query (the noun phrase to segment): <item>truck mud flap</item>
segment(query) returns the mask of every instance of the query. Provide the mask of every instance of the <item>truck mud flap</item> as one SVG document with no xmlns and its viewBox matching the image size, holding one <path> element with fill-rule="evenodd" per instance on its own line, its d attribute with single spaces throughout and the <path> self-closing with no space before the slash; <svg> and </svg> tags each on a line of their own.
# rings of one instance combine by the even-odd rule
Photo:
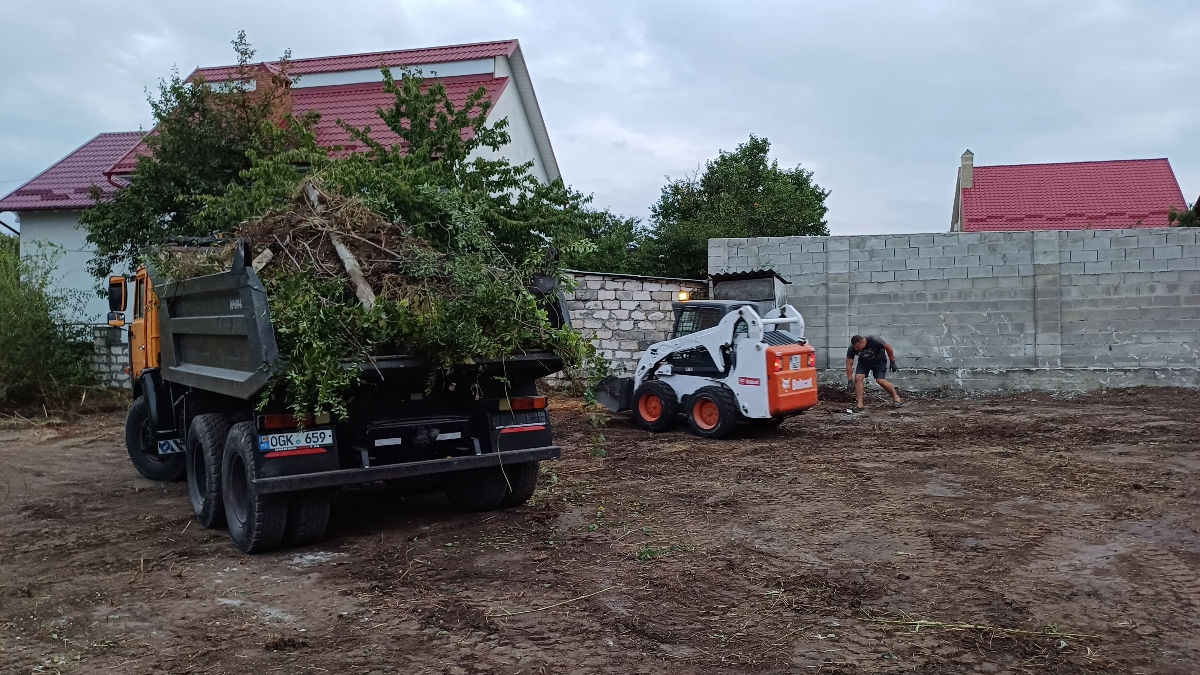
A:
<svg viewBox="0 0 1200 675">
<path fill-rule="evenodd" d="M 385 480 L 428 475 L 559 458 L 562 450 L 557 446 L 546 446 L 475 455 L 395 464 L 361 469 L 347 469 L 305 474 L 255 479 L 254 484 L 258 493 L 276 493 L 357 484 Z"/>
</svg>

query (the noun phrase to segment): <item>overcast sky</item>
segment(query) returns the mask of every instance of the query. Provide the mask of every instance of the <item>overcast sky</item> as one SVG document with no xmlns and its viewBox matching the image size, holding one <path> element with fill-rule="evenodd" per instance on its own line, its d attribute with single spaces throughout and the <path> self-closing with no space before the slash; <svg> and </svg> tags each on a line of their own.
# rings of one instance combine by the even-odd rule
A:
<svg viewBox="0 0 1200 675">
<path fill-rule="evenodd" d="M 3 0 L 0 9 L 0 194 L 6 194 L 99 132 L 144 129 L 151 123 L 144 91 L 176 66 L 185 75 L 197 66 L 231 63 L 230 39 L 243 27 L 263 60 L 275 58 L 289 47 L 297 58 L 519 38 L 565 181 L 618 212 L 646 217 L 667 176 L 679 177 L 754 134 L 769 138 L 781 165 L 811 168 L 818 183 L 831 191 L 828 219 L 833 234 L 948 230 L 958 156 L 969 146 L 977 165 L 1168 157 L 1189 202 L 1200 192 L 1200 4 L 1189 0 L 1148 2 L 1105 1 L 703 2 L 617 2 L 417 0 L 245 2 L 125 2 Z"/>
</svg>

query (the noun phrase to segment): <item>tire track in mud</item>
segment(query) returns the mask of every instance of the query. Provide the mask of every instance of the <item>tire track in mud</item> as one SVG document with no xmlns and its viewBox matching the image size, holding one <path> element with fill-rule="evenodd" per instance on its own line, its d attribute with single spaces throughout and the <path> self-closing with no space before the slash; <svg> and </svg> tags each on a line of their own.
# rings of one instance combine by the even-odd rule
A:
<svg viewBox="0 0 1200 675">
<path fill-rule="evenodd" d="M 1159 548 L 1142 547 L 1129 554 L 1131 563 L 1144 570 L 1147 576 L 1157 580 L 1152 588 L 1142 587 L 1141 592 L 1151 597 L 1170 602 L 1194 626 L 1200 626 L 1200 575 L 1190 566 L 1173 553 Z"/>
</svg>

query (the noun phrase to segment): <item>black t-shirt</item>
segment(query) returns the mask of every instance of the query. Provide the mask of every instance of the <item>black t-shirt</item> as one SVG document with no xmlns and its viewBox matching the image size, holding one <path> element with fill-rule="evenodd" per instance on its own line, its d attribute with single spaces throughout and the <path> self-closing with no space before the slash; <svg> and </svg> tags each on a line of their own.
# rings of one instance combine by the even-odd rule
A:
<svg viewBox="0 0 1200 675">
<path fill-rule="evenodd" d="M 885 342 L 877 336 L 867 336 L 864 348 L 856 351 L 852 345 L 848 348 L 846 356 L 847 359 L 859 358 L 860 363 L 876 363 L 886 360 Z"/>
</svg>

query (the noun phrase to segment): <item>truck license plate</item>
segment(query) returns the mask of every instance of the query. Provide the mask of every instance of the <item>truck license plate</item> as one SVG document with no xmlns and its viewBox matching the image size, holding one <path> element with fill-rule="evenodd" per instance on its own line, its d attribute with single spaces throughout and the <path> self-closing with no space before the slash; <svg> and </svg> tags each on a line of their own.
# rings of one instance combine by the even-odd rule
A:
<svg viewBox="0 0 1200 675">
<path fill-rule="evenodd" d="M 801 367 L 801 356 L 797 354 L 790 357 L 789 368 L 791 370 L 799 370 Z"/>
<path fill-rule="evenodd" d="M 292 450 L 303 448 L 322 447 L 332 446 L 334 442 L 333 429 L 314 429 L 310 430 L 284 433 L 266 434 L 259 436 L 259 447 L 261 452 L 270 452 Z"/>
</svg>

